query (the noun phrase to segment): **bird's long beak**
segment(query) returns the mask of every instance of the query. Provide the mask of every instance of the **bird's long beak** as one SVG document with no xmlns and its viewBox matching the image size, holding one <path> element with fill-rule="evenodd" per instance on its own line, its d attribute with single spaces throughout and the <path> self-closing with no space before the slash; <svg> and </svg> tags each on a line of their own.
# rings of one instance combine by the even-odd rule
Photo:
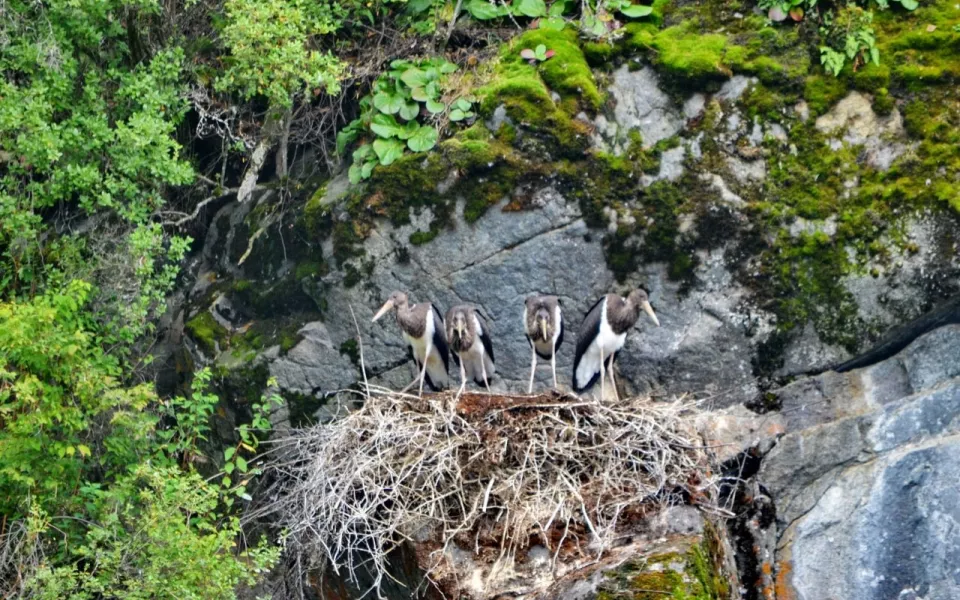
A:
<svg viewBox="0 0 960 600">
<path fill-rule="evenodd" d="M 548 336 L 546 319 L 541 317 L 539 320 L 540 330 L 541 333 L 545 340 Z"/>
<path fill-rule="evenodd" d="M 660 326 L 660 323 L 649 302 L 650 301 L 644 301 L 641 305 L 643 309 L 658 327 Z"/>
<path fill-rule="evenodd" d="M 392 309 L 394 308 L 394 300 L 388 300 L 379 310 L 373 317 L 372 322 L 375 322 Z"/>
</svg>

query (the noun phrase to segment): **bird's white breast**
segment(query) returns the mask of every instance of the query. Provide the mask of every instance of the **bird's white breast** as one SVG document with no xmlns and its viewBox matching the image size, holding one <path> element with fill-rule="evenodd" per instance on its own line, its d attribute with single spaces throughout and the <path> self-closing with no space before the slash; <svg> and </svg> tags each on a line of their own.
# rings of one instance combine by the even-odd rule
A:
<svg viewBox="0 0 960 600">
<path fill-rule="evenodd" d="M 608 356 L 613 353 L 620 350 L 624 346 L 626 338 L 626 332 L 619 334 L 615 333 L 610 326 L 607 316 L 607 301 L 604 299 L 599 332 L 594 342 L 603 352 L 604 357 Z"/>
</svg>

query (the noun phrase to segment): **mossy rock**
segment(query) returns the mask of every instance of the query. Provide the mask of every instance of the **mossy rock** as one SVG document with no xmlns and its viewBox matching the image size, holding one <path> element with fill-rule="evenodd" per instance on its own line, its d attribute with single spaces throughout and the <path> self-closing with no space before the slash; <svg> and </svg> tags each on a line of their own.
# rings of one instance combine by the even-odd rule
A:
<svg viewBox="0 0 960 600">
<path fill-rule="evenodd" d="M 186 323 L 185 328 L 193 340 L 206 352 L 211 355 L 216 354 L 218 343 L 229 338 L 229 333 L 215 318 L 208 310 L 204 309 Z"/>
</svg>

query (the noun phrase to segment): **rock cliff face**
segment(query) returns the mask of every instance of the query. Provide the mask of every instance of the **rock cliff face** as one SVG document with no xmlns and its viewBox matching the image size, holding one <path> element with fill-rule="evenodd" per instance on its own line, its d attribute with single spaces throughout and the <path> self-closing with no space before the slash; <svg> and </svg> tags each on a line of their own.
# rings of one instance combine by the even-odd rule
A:
<svg viewBox="0 0 960 600">
<path fill-rule="evenodd" d="M 303 183 L 282 212 L 271 211 L 279 190 L 269 189 L 244 206 L 227 199 L 211 220 L 183 302 L 170 319 L 172 341 L 184 326 L 191 360 L 217 365 L 236 414 L 275 377 L 293 424 L 329 418 L 337 393 L 359 382 L 361 360 L 371 381 L 401 388 L 415 375 L 393 320 L 372 324 L 369 319 L 390 292 L 401 289 L 444 310 L 456 303 L 474 303 L 490 321 L 498 365 L 497 390 L 525 391 L 530 358 L 520 321 L 524 296 L 536 292 L 560 295 L 568 334 L 557 358 L 561 383 L 568 386 L 577 326 L 586 311 L 603 293 L 645 287 L 663 326 L 640 319 L 619 360 L 620 377 L 631 392 L 665 398 L 689 393 L 717 411 L 701 423 L 705 439 L 744 483 L 735 494 L 739 508 L 721 536 L 735 551 L 742 598 L 817 599 L 953 598 L 960 596 L 956 577 L 960 400 L 960 326 L 947 325 L 877 356 L 882 362 L 843 374 L 827 370 L 867 349 L 886 331 L 919 316 L 960 293 L 960 232 L 956 197 L 960 175 L 955 132 L 959 117 L 950 72 L 919 79 L 910 66 L 923 42 L 910 36 L 885 50 L 890 67 L 868 67 L 835 79 L 816 72 L 795 34 L 718 8 L 704 44 L 683 9 L 663 15 L 663 28 L 631 26 L 619 43 L 584 45 L 562 70 L 586 72 L 580 89 L 546 66 L 518 79 L 497 69 L 524 47 L 526 33 L 500 51 L 480 92 L 481 119 L 425 155 L 409 155 L 376 173 L 364 187 L 350 186 L 343 175 Z M 604 582 L 550 597 L 618 598 L 616 570 Z M 878 23 L 881 43 L 900 29 L 893 20 Z M 684 542 L 686 550 L 703 542 L 698 533 Z M 724 50 L 704 57 L 720 36 Z M 752 39 L 770 55 L 756 58 Z M 941 14 L 922 11 L 917 24 Z"/>
</svg>

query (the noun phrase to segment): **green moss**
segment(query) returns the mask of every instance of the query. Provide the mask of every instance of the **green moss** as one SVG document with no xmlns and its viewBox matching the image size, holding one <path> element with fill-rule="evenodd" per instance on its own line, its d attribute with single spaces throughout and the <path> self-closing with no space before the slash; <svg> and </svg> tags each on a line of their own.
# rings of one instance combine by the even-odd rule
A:
<svg viewBox="0 0 960 600">
<path fill-rule="evenodd" d="M 684 547 L 678 543 L 677 551 L 669 551 L 626 563 L 615 570 L 606 573 L 607 579 L 599 585 L 597 600 L 724 600 L 729 597 L 729 587 L 722 572 L 720 552 L 716 542 L 709 540 L 709 531 L 702 542 Z"/>
<path fill-rule="evenodd" d="M 298 344 L 303 338 L 299 333 L 299 327 L 296 323 L 291 325 L 280 330 L 277 336 L 277 341 L 280 347 L 281 353 L 285 354 Z"/>
<path fill-rule="evenodd" d="M 674 77 L 687 81 L 699 82 L 715 79 L 722 79 L 730 75 L 730 69 L 724 65 L 724 54 L 728 42 L 727 35 L 712 33 L 704 34 L 692 26 L 692 21 L 660 31 L 653 39 L 651 45 L 656 51 L 654 61 L 662 71 Z"/>
<path fill-rule="evenodd" d="M 877 65 L 870 63 L 859 69 L 853 76 L 853 84 L 859 90 L 871 93 L 875 93 L 881 89 L 885 89 L 889 87 L 891 74 L 889 66 L 886 64 Z"/>
<path fill-rule="evenodd" d="M 360 356 L 359 345 L 356 339 L 352 339 L 345 340 L 340 346 L 339 353 L 348 357 L 355 366 L 360 366 Z"/>
<path fill-rule="evenodd" d="M 890 94 L 886 88 L 881 88 L 876 91 L 874 96 L 872 105 L 873 109 L 878 115 L 885 116 L 890 114 L 896 106 L 896 99 Z"/>
<path fill-rule="evenodd" d="M 616 55 L 617 51 L 615 46 L 608 42 L 584 41 L 582 48 L 584 55 L 589 65 L 593 67 L 601 67 L 610 64 L 612 58 Z"/>
<path fill-rule="evenodd" d="M 576 99 L 583 110 L 594 111 L 599 109 L 603 100 L 583 51 L 580 47 L 577 32 L 571 27 L 558 32 L 546 29 L 536 29 L 528 31 L 517 38 L 510 45 L 511 51 L 517 53 L 515 60 L 520 58 L 518 54 L 523 48 L 534 48 L 541 43 L 548 49 L 555 51 L 553 57 L 537 65 L 540 76 L 546 85 L 562 97 Z"/>
<path fill-rule="evenodd" d="M 328 271 L 325 261 L 312 261 L 308 260 L 297 264 L 295 271 L 295 278 L 299 280 L 309 277 L 323 276 Z"/>
<path fill-rule="evenodd" d="M 417 246 L 426 244 L 435 239 L 439 232 L 439 230 L 431 229 L 427 231 L 417 231 L 410 234 L 409 238 L 409 242 L 413 245 Z"/>
<path fill-rule="evenodd" d="M 213 315 L 207 310 L 202 310 L 185 324 L 185 329 L 190 335 L 205 352 L 212 354 L 216 352 L 218 342 L 225 340 L 228 336 L 227 330 L 217 322 Z"/>
<path fill-rule="evenodd" d="M 808 104 L 812 115 L 817 116 L 826 112 L 847 93 L 846 81 L 831 75 L 814 75 L 806 78 L 803 95 Z"/>
</svg>

